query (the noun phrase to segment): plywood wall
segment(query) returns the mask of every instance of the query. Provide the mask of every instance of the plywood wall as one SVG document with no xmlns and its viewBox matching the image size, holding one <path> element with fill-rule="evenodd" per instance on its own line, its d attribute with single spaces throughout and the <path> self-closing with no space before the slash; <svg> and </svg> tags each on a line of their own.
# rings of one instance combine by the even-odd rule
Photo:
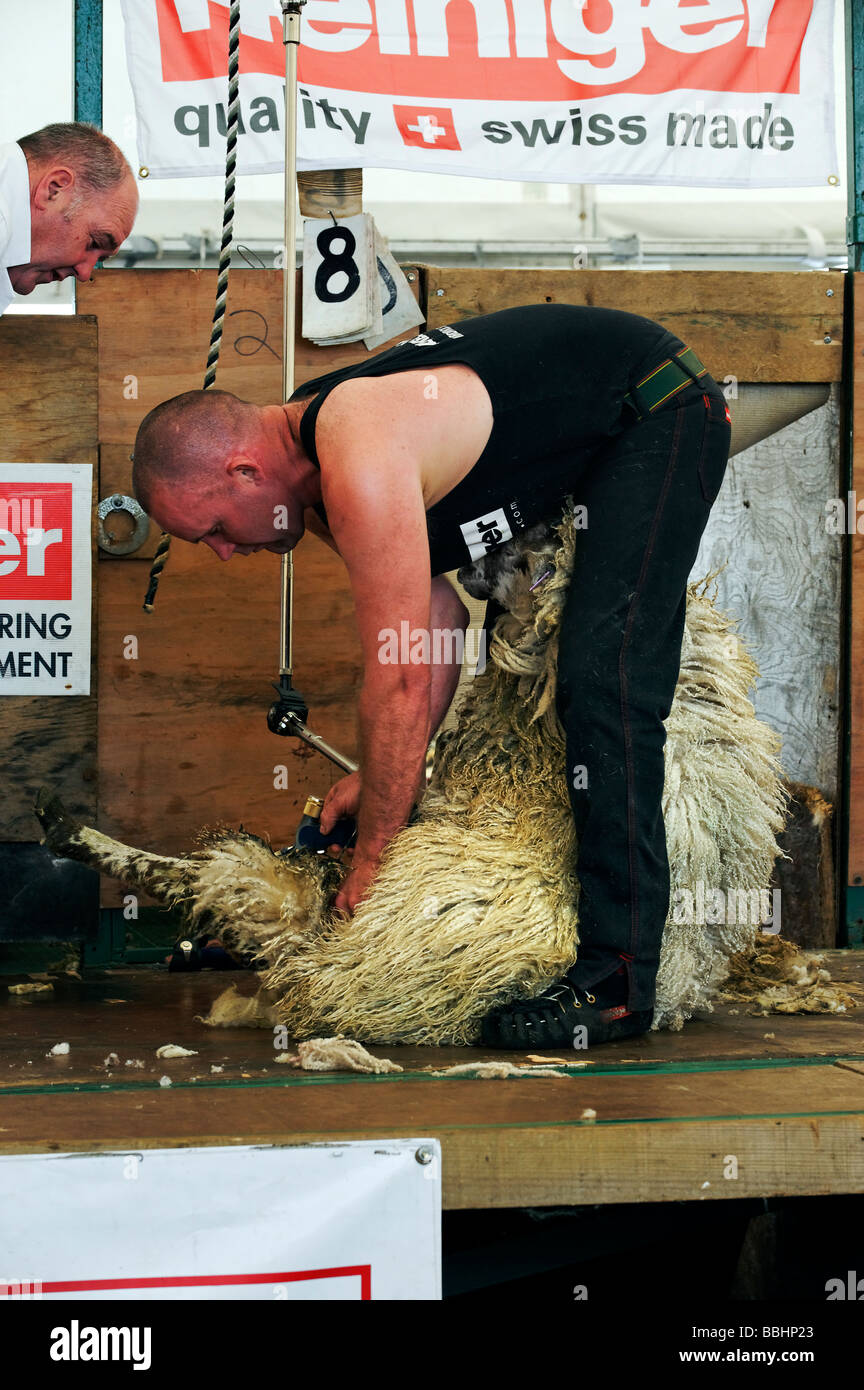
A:
<svg viewBox="0 0 864 1390">
<path fill-rule="evenodd" d="M 97 470 L 97 368 L 95 319 L 16 315 L 0 319 L 0 460 L 12 463 L 90 463 Z M 91 696 L 0 697 L 0 767 L 3 776 L 0 797 L 0 842 L 36 842 L 42 831 L 32 812 L 34 796 L 42 782 L 53 786 L 75 812 L 92 819 L 97 811 L 95 655 Z"/>
<path fill-rule="evenodd" d="M 562 270 L 426 267 L 428 323 L 433 327 L 466 317 L 527 303 L 544 302 L 597 305 L 636 313 L 660 322 L 696 351 L 719 382 L 729 373 L 744 382 L 832 382 L 842 378 L 843 277 L 831 272 L 800 273 L 584 270 L 577 272 Z"/>
<path fill-rule="evenodd" d="M 106 831 L 160 852 L 176 852 L 189 845 L 203 824 L 240 824 L 280 843 L 290 842 L 307 794 L 323 794 L 340 772 L 298 740 L 277 738 L 264 722 L 278 674 L 279 559 L 265 552 L 223 563 L 206 547 L 174 542 L 152 616 L 141 611 L 153 542 L 134 558 L 101 557 L 99 567 L 101 692 L 99 706 L 100 823 Z M 215 271 L 104 271 L 79 291 L 79 309 L 96 316 L 99 326 L 99 428 L 103 473 L 99 496 L 130 489 L 129 453 L 143 414 L 164 399 L 202 385 L 215 291 Z M 295 681 L 310 705 L 309 725 L 345 754 L 356 753 L 355 703 L 360 677 L 360 652 L 346 572 L 338 558 L 316 538 L 307 535 L 295 551 Z M 277 271 L 232 270 L 217 386 L 262 405 L 281 401 L 282 276 Z M 297 336 L 296 384 L 367 355 L 362 343 L 336 349 L 319 349 Z M 104 903 L 119 903 L 120 886 L 107 885 Z M 407 268 L 417 286 L 418 271 Z"/>
<path fill-rule="evenodd" d="M 155 850 L 174 851 L 188 843 L 202 822 L 239 823 L 284 842 L 290 837 L 307 792 L 323 792 L 339 772 L 303 746 L 269 734 L 264 720 L 277 667 L 279 561 L 264 553 L 223 564 L 207 549 L 175 543 L 153 617 L 140 611 L 149 567 L 146 558 L 100 562 L 100 794 L 103 827 Z M 409 271 L 424 288 L 430 326 L 520 303 L 551 301 L 610 305 L 660 320 L 696 349 L 718 379 L 732 375 L 742 382 L 837 382 L 841 374 L 842 278 L 835 274 L 694 273 L 528 270 L 416 267 Z M 748 495 L 726 486 L 709 543 L 729 552 L 728 598 L 741 608 L 742 630 L 769 642 L 760 654 L 805 744 L 809 740 L 822 791 L 831 798 L 835 788 L 824 769 L 836 769 L 836 715 L 839 627 L 834 569 L 818 547 L 784 544 L 786 509 L 830 486 L 838 463 L 827 442 L 836 436 L 836 402 L 820 420 L 743 456 L 734 476 Z M 99 427 L 104 493 L 128 489 L 128 452 L 143 414 L 162 399 L 201 385 L 215 288 L 215 271 L 106 271 L 80 291 L 79 308 L 99 318 Z M 306 537 L 296 553 L 296 681 L 310 703 L 310 725 L 347 753 L 356 752 L 354 710 L 361 669 L 349 588 L 341 562 L 313 537 Z M 277 271 L 232 271 L 219 385 L 259 404 L 280 400 L 281 276 Z M 818 645 L 825 699 L 834 705 L 831 724 L 815 727 L 815 700 L 802 695 L 794 672 L 795 628 L 803 623 Z M 322 350 L 297 337 L 297 383 L 366 355 L 362 344 Z M 749 546 L 740 542 L 742 509 L 759 492 L 759 522 Z M 767 634 L 758 627 L 769 589 L 773 613 L 785 612 L 788 622 Z M 288 790 L 274 787 L 275 768 L 288 767 Z M 126 660 L 127 637 L 138 638 L 138 661 Z M 766 526 L 775 536 L 767 551 L 761 534 Z M 765 571 L 759 585 L 752 583 L 754 565 Z M 818 584 L 806 581 L 819 564 Z"/>
</svg>

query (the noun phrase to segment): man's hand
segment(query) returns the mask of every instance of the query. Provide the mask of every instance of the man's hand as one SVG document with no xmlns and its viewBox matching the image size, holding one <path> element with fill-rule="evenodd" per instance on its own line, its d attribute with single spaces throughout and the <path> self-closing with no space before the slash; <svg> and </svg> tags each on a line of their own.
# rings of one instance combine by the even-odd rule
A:
<svg viewBox="0 0 864 1390">
<path fill-rule="evenodd" d="M 366 897 L 377 874 L 380 864 L 380 859 L 372 857 L 358 858 L 355 854 L 351 870 L 334 899 L 333 909 L 349 916 L 353 914 L 359 901 Z"/>
<path fill-rule="evenodd" d="M 339 779 L 329 790 L 325 796 L 319 822 L 319 828 L 323 834 L 327 834 L 338 820 L 347 817 L 356 819 L 360 803 L 361 789 L 361 777 L 358 771 Z"/>
</svg>

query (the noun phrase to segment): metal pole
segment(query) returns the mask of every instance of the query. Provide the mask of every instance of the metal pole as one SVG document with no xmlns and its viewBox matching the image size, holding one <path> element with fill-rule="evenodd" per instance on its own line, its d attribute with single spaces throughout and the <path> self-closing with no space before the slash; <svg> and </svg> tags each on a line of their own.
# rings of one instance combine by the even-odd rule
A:
<svg viewBox="0 0 864 1390">
<path fill-rule="evenodd" d="M 864 270 L 864 9 L 858 0 L 846 0 L 847 142 L 847 241 L 849 249 L 849 270 L 854 271 Z"/>
<path fill-rule="evenodd" d="M 87 121 L 101 129 L 103 117 L 102 83 L 103 79 L 103 27 L 102 0 L 75 0 L 73 49 L 74 121 Z M 86 896 L 86 906 L 82 902 L 82 914 L 86 914 L 87 929 L 96 928 L 93 937 L 82 946 L 81 959 L 83 964 L 110 964 L 124 958 L 125 932 L 119 944 L 114 942 L 109 913 L 100 909 L 98 886 Z M 73 280 L 73 291 L 77 313 L 77 283 Z M 56 935 L 63 936 L 63 928 L 58 920 Z M 94 565 L 92 581 L 96 582 L 96 569 Z M 94 505 L 98 498 L 98 491 L 94 498 Z M 71 909 L 66 909 L 67 920 Z"/>
<path fill-rule="evenodd" d="M 305 0 L 282 0 L 283 24 L 283 41 L 285 48 L 285 134 L 284 217 L 282 387 L 283 403 L 287 402 L 294 390 L 294 353 L 296 322 L 296 214 L 296 124 L 297 60 L 300 37 L 300 12 Z M 281 575 L 280 675 L 292 676 L 293 672 L 293 555 L 290 551 L 281 557 Z"/>
<path fill-rule="evenodd" d="M 845 0 L 845 50 L 847 133 L 847 222 L 848 268 L 845 302 L 844 349 L 844 399 L 845 447 L 843 488 L 847 496 L 852 492 L 861 462 L 855 456 L 854 404 L 855 362 L 864 348 L 864 342 L 854 341 L 855 297 L 862 289 L 856 273 L 864 270 L 864 12 L 858 0 Z M 857 944 L 861 936 L 861 920 L 864 915 L 864 889 L 859 882 L 850 883 L 850 795 L 852 744 L 863 736 L 853 710 L 851 684 L 851 659 L 855 653 L 853 642 L 856 597 L 853 581 L 853 546 L 855 535 L 845 537 L 844 562 L 843 638 L 845 653 L 843 665 L 843 722 L 839 878 L 841 917 L 838 947 Z"/>
<path fill-rule="evenodd" d="M 283 404 L 290 398 L 294 388 L 294 350 L 296 319 L 296 126 L 297 58 L 300 36 L 300 12 L 307 0 L 281 0 L 285 54 L 285 156 L 284 201 L 283 320 L 283 362 L 282 385 Z M 341 754 L 323 739 L 306 728 L 305 722 L 308 712 L 302 697 L 293 687 L 291 679 L 293 672 L 293 555 L 289 552 L 282 556 L 281 585 L 280 680 L 275 687 L 280 698 L 268 713 L 268 728 L 277 734 L 298 736 L 347 772 L 357 771 L 358 764 Z"/>
<path fill-rule="evenodd" d="M 103 25 L 102 0 L 75 0 L 74 17 L 74 120 L 88 122 L 101 128 L 103 116 L 102 87 L 103 59 Z"/>
</svg>

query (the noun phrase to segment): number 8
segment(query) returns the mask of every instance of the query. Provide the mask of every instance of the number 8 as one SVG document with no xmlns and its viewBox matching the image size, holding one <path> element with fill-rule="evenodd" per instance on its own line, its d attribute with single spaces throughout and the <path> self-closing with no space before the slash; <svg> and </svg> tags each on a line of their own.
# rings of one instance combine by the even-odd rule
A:
<svg viewBox="0 0 864 1390">
<path fill-rule="evenodd" d="M 322 231 L 315 240 L 322 259 L 315 276 L 315 293 L 319 301 L 327 303 L 343 302 L 353 295 L 360 283 L 360 271 L 351 256 L 356 248 L 356 240 L 350 229 L 333 226 Z M 347 285 L 341 290 L 334 293 L 329 288 L 329 283 L 333 276 L 341 271 L 347 276 Z M 344 241 L 345 245 L 339 253 L 334 254 L 331 250 L 332 242 L 337 239 Z"/>
</svg>

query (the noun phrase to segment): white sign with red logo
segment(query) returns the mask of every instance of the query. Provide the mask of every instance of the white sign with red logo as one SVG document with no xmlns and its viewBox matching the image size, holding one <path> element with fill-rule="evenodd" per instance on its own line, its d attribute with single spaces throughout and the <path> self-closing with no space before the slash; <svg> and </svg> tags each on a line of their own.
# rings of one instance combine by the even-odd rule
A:
<svg viewBox="0 0 864 1390">
<path fill-rule="evenodd" d="M 242 1145 L 108 1152 L 0 1156 L 0 1299 L 104 1300 L 276 1300 L 280 1301 L 437 1300 L 441 1298 L 441 1149 L 437 1139 L 381 1139 L 279 1147 Z M 142 1086 L 141 1100 L 153 1094 Z"/>
<path fill-rule="evenodd" d="M 298 168 L 389 167 L 520 180 L 754 187 L 819 185 L 840 174 L 834 128 L 833 0 L 421 0 L 308 0 L 302 12 L 298 96 Z M 128 64 L 136 100 L 139 158 L 154 177 L 223 172 L 226 128 L 228 0 L 123 0 Z M 244 0 L 241 7 L 239 168 L 241 172 L 274 172 L 283 168 L 284 57 L 279 0 Z"/>
<path fill-rule="evenodd" d="M 0 463 L 0 695 L 87 695 L 90 690 L 91 598 L 91 465 L 27 465 Z"/>
</svg>

